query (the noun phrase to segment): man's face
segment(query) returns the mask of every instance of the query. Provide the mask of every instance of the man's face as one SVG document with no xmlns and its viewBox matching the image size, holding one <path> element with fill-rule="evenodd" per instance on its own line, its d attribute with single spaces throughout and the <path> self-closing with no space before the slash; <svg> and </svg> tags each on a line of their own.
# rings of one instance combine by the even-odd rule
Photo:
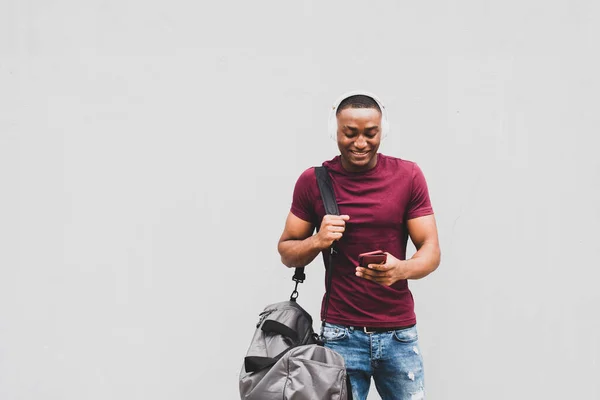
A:
<svg viewBox="0 0 600 400">
<path fill-rule="evenodd" d="M 337 114 L 337 141 L 341 156 L 342 165 L 347 171 L 354 172 L 366 171 L 374 167 L 377 162 L 377 153 L 381 139 L 381 125 L 382 115 L 380 111 L 375 108 L 354 108 L 350 107 L 344 109 Z"/>
</svg>

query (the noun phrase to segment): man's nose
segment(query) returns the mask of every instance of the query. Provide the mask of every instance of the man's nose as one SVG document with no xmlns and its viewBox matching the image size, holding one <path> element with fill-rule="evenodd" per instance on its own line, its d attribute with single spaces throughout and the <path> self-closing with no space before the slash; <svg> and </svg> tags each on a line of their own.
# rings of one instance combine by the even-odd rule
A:
<svg viewBox="0 0 600 400">
<path fill-rule="evenodd" d="M 356 140 L 355 142 L 355 146 L 358 148 L 362 148 L 366 147 L 367 143 L 367 142 L 363 135 L 359 135 Z"/>
</svg>

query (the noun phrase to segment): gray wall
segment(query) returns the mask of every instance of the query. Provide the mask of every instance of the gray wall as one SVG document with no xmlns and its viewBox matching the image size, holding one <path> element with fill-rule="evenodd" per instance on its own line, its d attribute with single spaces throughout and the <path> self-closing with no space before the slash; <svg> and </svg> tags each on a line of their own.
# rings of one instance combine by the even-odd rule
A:
<svg viewBox="0 0 600 400">
<path fill-rule="evenodd" d="M 598 292 L 600 165 L 598 158 L 600 67 L 600 3 L 594 0 L 413 2 L 378 1 L 214 2 L 0 0 L 0 399 L 236 399 L 238 374 L 259 311 L 268 303 L 285 299 L 292 289 L 291 272 L 281 265 L 275 248 L 290 204 L 294 181 L 304 169 L 336 155 L 325 131 L 329 104 L 344 91 L 362 87 L 381 95 L 389 109 L 392 132 L 380 149 L 387 154 L 417 161 L 427 176 L 437 217 L 444 259 L 438 271 L 421 281 L 413 282 L 429 399 L 600 399 L 600 296 Z M 299 301 L 316 316 L 324 277 L 320 260 L 309 266 Z"/>
</svg>

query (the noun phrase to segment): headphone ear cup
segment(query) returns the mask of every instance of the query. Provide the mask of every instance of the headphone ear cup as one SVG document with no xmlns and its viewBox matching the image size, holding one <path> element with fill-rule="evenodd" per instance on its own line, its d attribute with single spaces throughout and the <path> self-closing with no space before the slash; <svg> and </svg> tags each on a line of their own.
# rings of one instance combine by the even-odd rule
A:
<svg viewBox="0 0 600 400">
<path fill-rule="evenodd" d="M 387 118 L 387 113 L 382 113 L 382 139 L 386 138 L 389 132 L 389 122 Z"/>
<path fill-rule="evenodd" d="M 328 122 L 328 130 L 330 138 L 335 141 L 337 140 L 337 118 L 336 113 L 337 107 L 333 106 L 332 111 L 331 110 Z"/>
</svg>

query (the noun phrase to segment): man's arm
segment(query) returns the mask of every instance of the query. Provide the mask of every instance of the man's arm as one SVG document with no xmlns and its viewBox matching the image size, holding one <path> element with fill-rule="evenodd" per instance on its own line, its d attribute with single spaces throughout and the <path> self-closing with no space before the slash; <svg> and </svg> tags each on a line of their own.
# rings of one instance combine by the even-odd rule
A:
<svg viewBox="0 0 600 400">
<path fill-rule="evenodd" d="M 438 235 L 436 223 L 434 215 L 430 215 L 408 220 L 407 225 L 408 232 L 413 243 L 417 251 L 410 259 L 405 261 L 406 279 L 420 279 L 428 275 L 438 267 L 441 259 L 441 251 L 439 245 Z"/>
<path fill-rule="evenodd" d="M 408 220 L 407 225 L 408 232 L 417 251 L 409 260 L 400 260 L 388 253 L 386 264 L 372 264 L 367 268 L 357 267 L 355 275 L 368 279 L 386 286 L 389 286 L 400 280 L 407 279 L 420 279 L 428 275 L 436 269 L 439 265 L 441 257 L 441 253 L 439 245 L 437 229 L 434 215 L 429 215 Z"/>
<path fill-rule="evenodd" d="M 281 256 L 282 263 L 288 267 L 293 268 L 303 267 L 309 264 L 321 251 L 330 247 L 333 241 L 340 239 L 345 229 L 345 222 L 350 218 L 346 215 L 339 216 L 331 215 L 326 215 L 323 219 L 318 233 L 313 235 L 314 228 L 312 224 L 299 218 L 290 212 L 286 220 L 285 227 L 278 244 L 278 250 Z"/>
</svg>

